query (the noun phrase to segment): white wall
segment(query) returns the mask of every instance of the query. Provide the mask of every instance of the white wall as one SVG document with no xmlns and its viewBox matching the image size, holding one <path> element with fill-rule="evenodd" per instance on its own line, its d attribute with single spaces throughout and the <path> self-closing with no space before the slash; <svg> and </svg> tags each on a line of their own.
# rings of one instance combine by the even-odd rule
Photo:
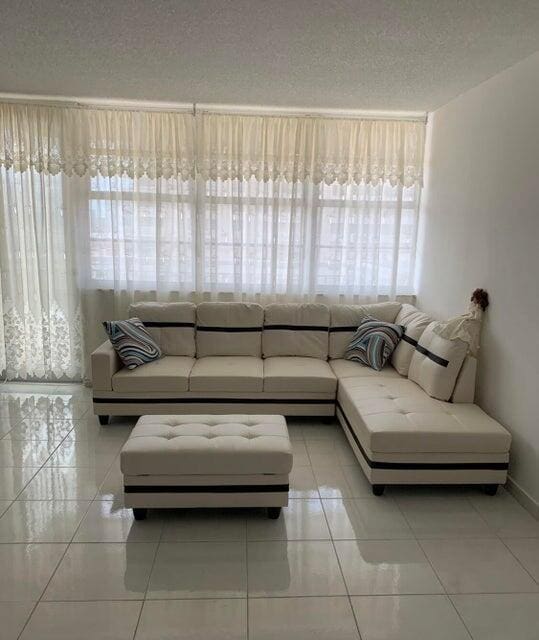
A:
<svg viewBox="0 0 539 640">
<path fill-rule="evenodd" d="M 513 440 L 510 476 L 535 502 L 539 504 L 539 57 L 537 53 L 462 95 L 431 114 L 427 153 L 426 182 L 422 200 L 418 289 L 418 307 L 439 317 L 450 317 L 465 311 L 472 289 L 482 287 L 489 291 L 491 302 L 484 322 L 476 401 L 511 431 Z"/>
</svg>

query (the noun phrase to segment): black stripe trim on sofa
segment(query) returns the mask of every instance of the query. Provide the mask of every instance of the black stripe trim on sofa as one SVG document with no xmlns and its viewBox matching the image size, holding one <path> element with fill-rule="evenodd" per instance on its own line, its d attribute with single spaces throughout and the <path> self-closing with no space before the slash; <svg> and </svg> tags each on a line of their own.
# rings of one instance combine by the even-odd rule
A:
<svg viewBox="0 0 539 640">
<path fill-rule="evenodd" d="M 184 328 L 194 328 L 196 323 L 183 322 L 147 321 L 143 321 L 144 327 L 156 327 L 163 328 L 167 327 Z"/>
<path fill-rule="evenodd" d="M 405 334 L 404 333 L 401 339 L 414 347 L 417 347 L 418 343 L 417 340 L 416 340 Z"/>
<path fill-rule="evenodd" d="M 440 366 L 447 367 L 449 363 L 449 361 L 440 357 L 428 350 L 418 343 L 415 348 L 418 351 Z"/>
<path fill-rule="evenodd" d="M 329 327 L 329 331 L 330 333 L 343 332 L 355 332 L 358 328 L 359 325 L 355 326 L 345 326 Z"/>
<path fill-rule="evenodd" d="M 272 325 L 264 325 L 264 330 L 288 330 L 295 331 L 293 330 L 312 331 L 319 331 L 328 332 L 328 326 L 303 325 L 279 324 L 274 324 Z"/>
<path fill-rule="evenodd" d="M 196 485 L 192 486 L 184 485 L 179 486 L 173 485 L 128 485 L 124 486 L 124 493 L 258 493 L 281 492 L 289 492 L 289 484 L 273 485 Z"/>
<path fill-rule="evenodd" d="M 372 461 L 367 455 L 359 440 L 340 403 L 338 403 L 337 407 L 344 420 L 344 425 L 360 451 L 363 458 L 370 468 L 375 469 L 417 470 L 508 470 L 508 462 L 470 463 L 419 463 L 409 462 L 405 463 Z"/>
<path fill-rule="evenodd" d="M 307 405 L 314 404 L 335 404 L 334 399 L 280 399 L 270 398 L 266 399 L 244 398 L 166 398 L 103 398 L 93 397 L 93 403 L 144 404 L 149 403 L 153 404 L 194 403 L 209 403 L 232 404 L 303 404 Z"/>
<path fill-rule="evenodd" d="M 262 332 L 262 327 L 231 327 L 209 326 L 197 326 L 197 332 L 224 332 L 233 333 L 256 332 Z"/>
</svg>

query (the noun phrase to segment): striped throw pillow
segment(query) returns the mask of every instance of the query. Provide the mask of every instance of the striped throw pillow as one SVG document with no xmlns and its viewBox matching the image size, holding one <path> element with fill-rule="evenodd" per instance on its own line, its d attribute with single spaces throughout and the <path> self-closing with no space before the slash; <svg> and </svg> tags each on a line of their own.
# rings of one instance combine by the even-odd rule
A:
<svg viewBox="0 0 539 640">
<path fill-rule="evenodd" d="M 404 332 L 404 328 L 400 325 L 381 321 L 369 316 L 362 320 L 351 341 L 345 353 L 345 358 L 349 360 L 357 361 L 378 371 L 382 369 L 395 348 L 399 342 Z"/>
<path fill-rule="evenodd" d="M 134 317 L 127 320 L 115 321 L 104 321 L 103 325 L 115 350 L 124 364 L 129 369 L 133 369 L 148 362 L 159 359 L 162 354 L 160 347 L 148 332 L 139 318 Z"/>
</svg>

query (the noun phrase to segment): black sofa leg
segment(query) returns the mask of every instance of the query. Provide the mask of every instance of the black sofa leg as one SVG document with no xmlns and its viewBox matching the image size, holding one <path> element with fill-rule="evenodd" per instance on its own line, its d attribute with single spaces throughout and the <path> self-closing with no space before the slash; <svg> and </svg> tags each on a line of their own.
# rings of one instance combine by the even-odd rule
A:
<svg viewBox="0 0 539 640">
<path fill-rule="evenodd" d="M 145 520 L 147 516 L 147 508 L 133 508 L 133 513 L 135 520 L 139 521 L 141 520 Z"/>
<path fill-rule="evenodd" d="M 98 416 L 100 425 L 108 425 L 109 423 L 109 415 L 100 415 Z"/>
<path fill-rule="evenodd" d="M 268 517 L 271 519 L 278 519 L 281 513 L 281 507 L 268 507 L 267 510 Z"/>
<path fill-rule="evenodd" d="M 492 496 L 496 495 L 498 487 L 498 485 L 496 484 L 486 484 L 488 485 L 484 485 L 483 489 L 485 494 Z"/>
<path fill-rule="evenodd" d="M 379 496 L 383 495 L 385 489 L 385 485 L 381 484 L 375 484 L 373 485 L 372 486 L 372 491 L 375 496 Z"/>
</svg>

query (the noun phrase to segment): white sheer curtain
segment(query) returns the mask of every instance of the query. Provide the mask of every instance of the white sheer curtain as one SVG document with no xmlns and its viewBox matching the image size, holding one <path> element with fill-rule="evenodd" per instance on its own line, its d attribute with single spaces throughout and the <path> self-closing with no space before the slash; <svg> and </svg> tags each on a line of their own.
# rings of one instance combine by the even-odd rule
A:
<svg viewBox="0 0 539 640">
<path fill-rule="evenodd" d="M 197 288 L 216 293 L 227 291 L 237 297 L 287 298 L 292 299 L 320 297 L 353 300 L 412 293 L 424 128 L 423 123 L 242 116 L 205 114 L 201 116 L 198 125 L 199 218 L 199 253 L 201 264 Z"/>
<path fill-rule="evenodd" d="M 14 378 L 76 379 L 87 374 L 87 354 L 102 341 L 101 320 L 125 316 L 129 303 L 142 299 L 244 299 L 269 300 L 328 299 L 355 301 L 412 293 L 419 192 L 423 158 L 424 124 L 411 122 L 167 113 L 54 107 L 0 104 L 0 371 Z"/>
</svg>

